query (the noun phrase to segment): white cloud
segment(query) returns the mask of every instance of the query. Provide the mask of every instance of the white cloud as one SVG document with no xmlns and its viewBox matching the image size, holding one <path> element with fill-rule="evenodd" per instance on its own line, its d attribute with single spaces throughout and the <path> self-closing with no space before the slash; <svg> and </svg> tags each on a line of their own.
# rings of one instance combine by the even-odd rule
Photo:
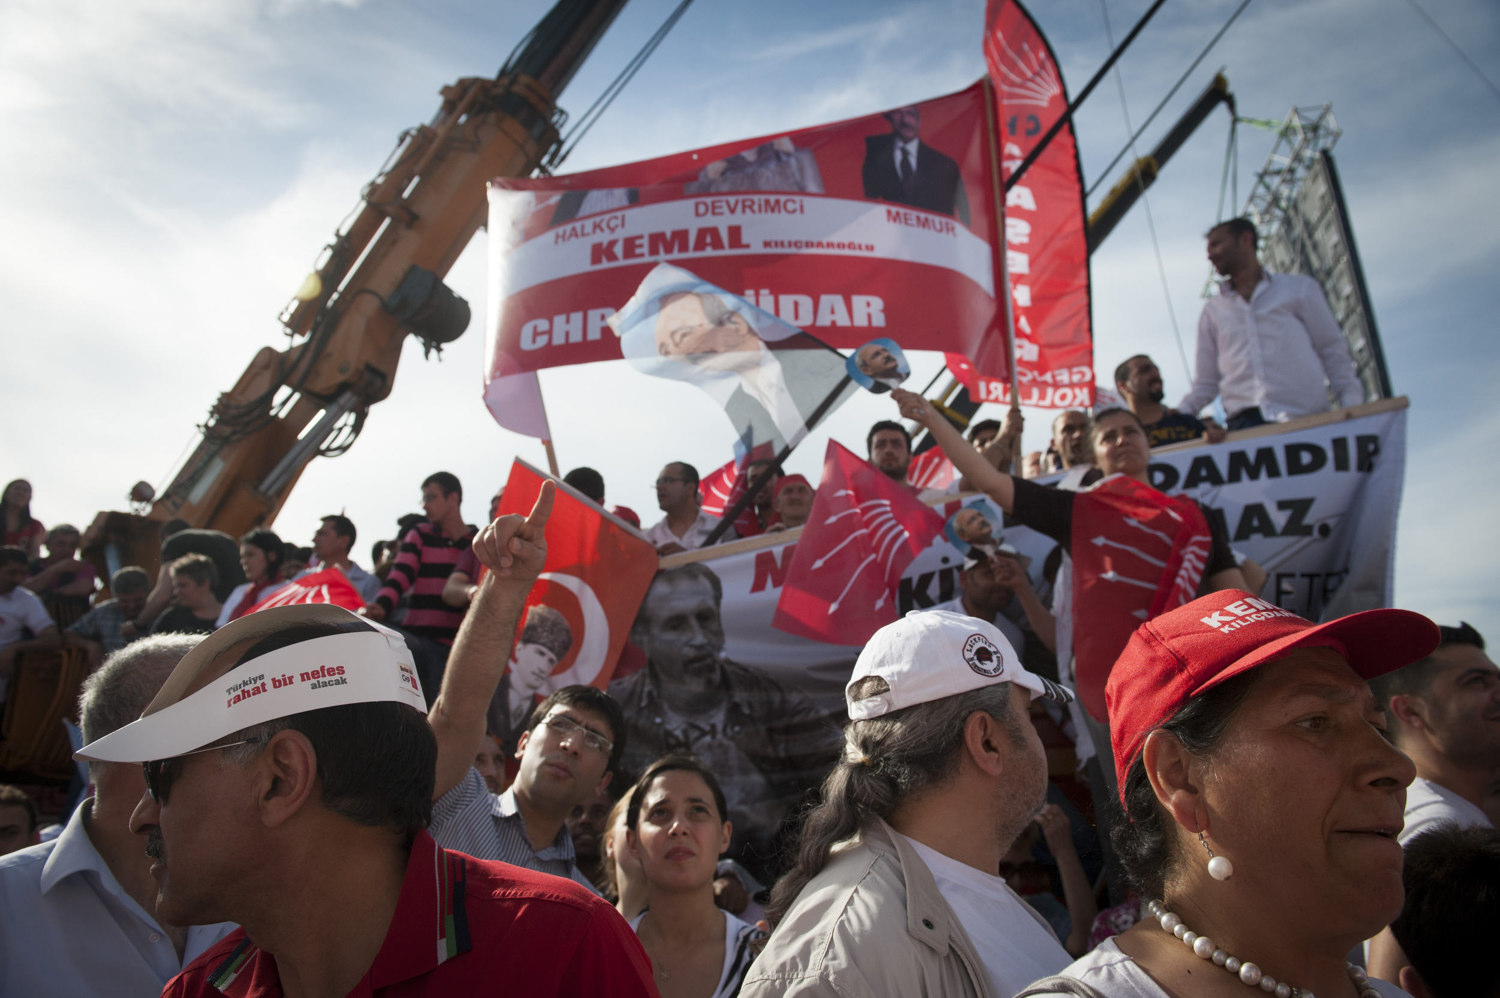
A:
<svg viewBox="0 0 1500 998">
<path fill-rule="evenodd" d="M 439 86 L 460 76 L 491 73 L 540 7 L 454 3 L 419 9 L 373 3 L 353 12 L 338 0 L 151 0 L 90 5 L 75 0 L 16 0 L 0 8 L 0 129 L 25 138 L 24 153 L 0 160 L 9 238 L 0 243 L 0 290 L 6 299 L 6 397 L 29 425 L 0 439 L 0 467 L 35 480 L 40 516 L 79 521 L 120 502 L 135 478 L 161 480 L 218 393 L 227 390 L 259 347 L 280 344 L 275 317 L 402 128 L 431 116 Z M 1485 168 L 1496 159 L 1496 109 L 1399 0 L 1386 0 L 1373 17 L 1367 0 L 1252 6 L 1206 65 L 1226 63 L 1243 114 L 1279 116 L 1291 105 L 1333 99 L 1345 135 L 1337 151 L 1389 354 L 1406 358 L 1397 386 L 1413 386 L 1410 473 L 1397 572 L 1402 603 L 1500 627 L 1496 570 L 1473 553 L 1495 536 L 1485 499 L 1500 484 L 1484 461 L 1499 425 L 1464 411 L 1499 375 L 1489 287 L 1475 278 L 1499 264 Z M 962 87 L 980 74 L 978 0 L 925 4 L 695 7 L 581 147 L 569 168 L 603 165 L 860 114 Z M 371 541 L 414 505 L 419 481 L 444 466 L 469 483 L 471 518 L 516 453 L 542 463 L 541 446 L 497 429 L 478 403 L 483 338 L 478 323 L 436 364 L 409 345 L 391 399 L 372 410 L 364 437 L 346 457 L 311 465 L 277 525 L 300 539 L 323 512 L 346 507 Z M 648 484 L 664 461 L 684 457 L 706 470 L 728 456 L 729 426 L 695 395 L 640 390 L 638 374 L 613 364 L 543 373 L 561 462 L 604 471 L 613 499 L 655 516 Z M 1169 392 L 1186 389 L 1140 207 L 1095 257 L 1098 364 L 1106 375 L 1123 355 L 1147 349 L 1167 368 Z M 1190 354 L 1204 267 L 1201 237 L 1217 201 L 1225 127 L 1218 117 L 1186 145 L 1151 194 L 1174 307 Z M 1231 7 L 1207 1 L 1167 5 L 1121 64 L 1137 124 Z M 1076 92 L 1107 51 L 1094 7 L 1033 4 Z M 567 96 L 578 111 L 624 62 L 664 10 L 627 7 Z M 1482 0 L 1452 0 L 1429 8 L 1493 73 L 1500 15 Z M 1084 162 L 1097 170 L 1126 136 L 1110 80 L 1079 115 Z M 833 433 L 857 451 L 869 422 L 890 415 L 889 402 L 860 396 L 834 417 Z M 476 240 L 448 280 L 483 314 L 484 247 Z M 1266 135 L 1241 131 L 1241 193 L 1266 153 Z M 1142 141 L 1152 144 L 1209 77 L 1205 66 Z M 827 433 L 817 434 L 793 458 L 792 467 L 816 477 Z M 1031 412 L 1028 447 L 1043 441 L 1050 413 Z M 919 377 L 937 370 L 937 357 L 917 357 Z M 742 59 L 722 58 L 726 41 L 741 43 Z M 1116 38 L 1130 26 L 1114 5 Z M 1432 329 L 1430 314 L 1456 317 Z"/>
</svg>

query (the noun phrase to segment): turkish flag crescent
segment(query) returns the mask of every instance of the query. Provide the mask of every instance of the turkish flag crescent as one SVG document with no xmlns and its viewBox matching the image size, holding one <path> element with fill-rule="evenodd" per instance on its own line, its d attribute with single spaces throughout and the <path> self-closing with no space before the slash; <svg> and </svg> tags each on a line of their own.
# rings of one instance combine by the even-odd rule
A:
<svg viewBox="0 0 1500 998">
<path fill-rule="evenodd" d="M 344 574 L 333 567 L 303 577 L 281 588 L 251 608 L 249 612 L 255 612 L 269 607 L 318 603 L 328 603 L 356 612 L 366 604 Z"/>
<path fill-rule="evenodd" d="M 927 548 L 943 529 L 943 518 L 915 498 L 911 489 L 891 479 L 834 441 L 829 442 L 820 484 L 809 517 L 794 551 L 772 623 L 780 631 L 837 644 L 863 644 L 882 625 L 897 619 L 895 591 L 902 573 L 916 555 Z"/>
<path fill-rule="evenodd" d="M 642 536 L 560 484 L 546 530 L 547 556 L 544 568 L 528 598 L 519 637 L 524 636 L 533 607 L 549 607 L 566 621 L 567 641 L 552 670 L 533 693 L 542 697 L 566 685 L 593 685 L 601 688 L 609 681 L 639 607 L 658 566 L 656 550 Z M 529 513 L 547 476 L 519 459 L 513 463 L 500 505 L 499 515 Z M 560 643 L 555 634 L 549 639 L 554 652 Z"/>
</svg>

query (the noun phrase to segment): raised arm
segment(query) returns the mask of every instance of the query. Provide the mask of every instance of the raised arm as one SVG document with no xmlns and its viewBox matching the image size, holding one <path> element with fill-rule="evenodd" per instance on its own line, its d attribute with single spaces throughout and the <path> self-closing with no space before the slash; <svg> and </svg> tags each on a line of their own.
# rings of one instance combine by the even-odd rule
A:
<svg viewBox="0 0 1500 998">
<path fill-rule="evenodd" d="M 1014 504 L 1014 488 L 1012 476 L 996 468 L 964 439 L 956 428 L 923 397 L 915 393 L 898 388 L 892 390 L 891 395 L 898 404 L 902 417 L 916 420 L 928 430 L 961 475 L 975 487 L 985 492 L 1007 513 L 1011 512 Z"/>
<path fill-rule="evenodd" d="M 472 547 L 481 564 L 489 569 L 479 587 L 455 639 L 439 693 L 428 715 L 438 746 L 434 800 L 441 797 L 465 776 L 485 735 L 486 713 L 505 668 L 526 599 L 546 560 L 545 528 L 552 509 L 555 487 L 551 481 L 545 483 L 528 517 L 511 514 L 498 518 L 479 532 Z"/>
</svg>

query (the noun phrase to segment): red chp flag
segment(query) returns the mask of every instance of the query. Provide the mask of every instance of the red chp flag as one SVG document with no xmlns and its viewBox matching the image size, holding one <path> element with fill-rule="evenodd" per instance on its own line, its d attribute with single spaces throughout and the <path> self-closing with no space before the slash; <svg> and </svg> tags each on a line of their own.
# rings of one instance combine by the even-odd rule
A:
<svg viewBox="0 0 1500 998">
<path fill-rule="evenodd" d="M 548 606 L 565 620 L 571 642 L 536 694 L 545 695 L 564 686 L 578 684 L 604 687 L 610 678 L 637 612 L 657 568 L 658 557 L 652 545 L 622 523 L 560 485 L 546 530 L 547 560 L 521 615 L 523 623 L 536 605 Z M 499 513 L 528 514 L 547 476 L 533 467 L 516 459 L 505 486 Z"/>
<path fill-rule="evenodd" d="M 1044 408 L 1089 408 L 1093 403 L 1093 366 L 1086 207 L 1076 142 L 1071 123 L 1062 128 L 1026 172 L 1005 194 L 1004 217 L 1005 256 L 1015 323 L 1015 356 L 1020 404 Z M 1067 92 L 1051 48 L 1025 8 L 1015 0 L 988 0 L 983 48 L 995 95 L 1002 178 L 1007 180 L 1068 106 Z M 992 349 L 982 353 L 950 354 L 948 368 L 978 402 L 1009 402 L 1008 365 L 991 360 Z"/>
<path fill-rule="evenodd" d="M 365 606 L 363 599 L 344 574 L 333 567 L 306 576 L 286 585 L 252 607 L 249 612 L 254 612 L 271 607 L 303 604 L 326 603 L 357 611 Z"/>
<path fill-rule="evenodd" d="M 956 468 L 939 447 L 933 446 L 912 457 L 908 468 L 907 477 L 908 484 L 917 489 L 947 489 L 958 477 Z"/>
<path fill-rule="evenodd" d="M 953 351 L 977 356 L 988 339 L 1003 340 L 995 284 L 1000 225 L 995 213 L 982 86 L 977 84 L 963 91 L 877 114 L 567 176 L 493 179 L 489 189 L 490 278 L 485 395 L 498 421 L 521 432 L 544 432 L 529 375 L 545 368 L 622 358 L 622 344 L 607 324 L 659 263 L 673 263 L 832 347 L 849 351 L 876 337 L 893 336 L 903 348 Z M 1004 374 L 1004 349 L 995 349 L 1000 366 L 985 371 Z"/>
<path fill-rule="evenodd" d="M 911 488 L 897 483 L 836 442 L 829 441 L 822 476 L 807 523 L 793 553 L 773 620 L 773 626 L 788 633 L 834 644 L 862 644 L 882 626 L 896 619 L 895 593 L 904 569 L 943 531 L 943 518 L 915 498 Z"/>
<path fill-rule="evenodd" d="M 1167 496 L 1150 486 L 1116 474 L 1077 496 L 1073 506 L 1070 553 L 1073 563 L 1073 639 L 1076 687 L 1081 702 L 1098 721 L 1107 721 L 1105 687 L 1112 666 L 1139 624 L 1195 598 L 1211 551 L 1212 539 L 1207 519 L 1195 501 L 1185 496 Z"/>
</svg>

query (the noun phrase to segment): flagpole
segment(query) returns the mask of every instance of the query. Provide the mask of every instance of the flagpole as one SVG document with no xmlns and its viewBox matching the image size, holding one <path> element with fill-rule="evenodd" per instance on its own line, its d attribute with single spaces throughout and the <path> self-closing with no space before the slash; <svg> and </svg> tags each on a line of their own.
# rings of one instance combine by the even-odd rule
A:
<svg viewBox="0 0 1500 998">
<path fill-rule="evenodd" d="M 993 210 L 997 231 L 998 286 L 996 294 L 1003 298 L 1005 353 L 1007 358 L 1011 409 L 1019 408 L 1018 371 L 1015 344 L 1014 311 L 1008 273 L 1008 257 L 1005 227 L 1004 199 L 1001 187 L 1001 163 L 997 134 L 997 110 L 993 82 L 987 73 L 983 81 L 986 112 L 985 119 L 990 163 L 991 193 L 994 204 Z"/>
<path fill-rule="evenodd" d="M 536 376 L 538 404 L 542 414 L 544 424 L 548 430 L 548 436 L 542 439 L 552 478 L 560 479 L 561 475 L 552 440 L 550 436 L 550 420 L 547 415 L 545 401 L 541 391 L 540 378 Z"/>
<path fill-rule="evenodd" d="M 752 480 L 738 500 L 724 513 L 700 547 L 712 546 L 732 525 L 734 521 L 770 479 L 771 475 L 780 471 L 784 462 L 791 453 L 795 445 L 787 444 L 766 469 Z M 852 380 L 846 373 L 831 392 L 819 404 L 806 421 L 806 427 L 810 431 L 834 404 Z"/>
</svg>

